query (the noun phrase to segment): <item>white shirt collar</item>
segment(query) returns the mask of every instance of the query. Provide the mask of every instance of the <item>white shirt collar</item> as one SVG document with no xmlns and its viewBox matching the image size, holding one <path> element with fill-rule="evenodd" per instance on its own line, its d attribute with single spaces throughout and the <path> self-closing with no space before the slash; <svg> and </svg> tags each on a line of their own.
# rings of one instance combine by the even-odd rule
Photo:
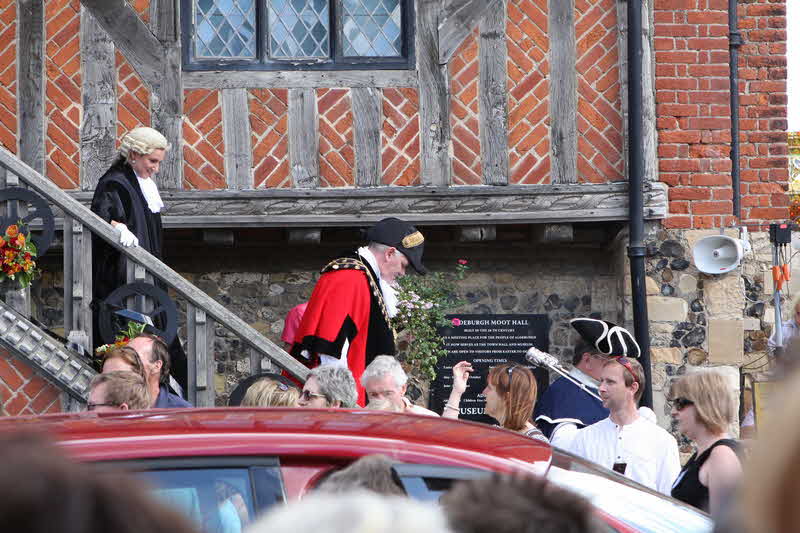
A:
<svg viewBox="0 0 800 533">
<path fill-rule="evenodd" d="M 147 202 L 149 210 L 153 213 L 159 213 L 164 206 L 164 204 L 161 198 L 154 180 L 150 178 L 142 178 L 134 171 L 141 190 Z"/>
<path fill-rule="evenodd" d="M 377 260 L 372 252 L 366 246 L 358 248 L 357 252 L 370 266 L 375 273 L 378 283 L 380 287 L 387 313 L 391 319 L 397 314 L 397 307 L 398 301 L 396 288 L 391 285 L 382 279 L 378 265 Z"/>
</svg>

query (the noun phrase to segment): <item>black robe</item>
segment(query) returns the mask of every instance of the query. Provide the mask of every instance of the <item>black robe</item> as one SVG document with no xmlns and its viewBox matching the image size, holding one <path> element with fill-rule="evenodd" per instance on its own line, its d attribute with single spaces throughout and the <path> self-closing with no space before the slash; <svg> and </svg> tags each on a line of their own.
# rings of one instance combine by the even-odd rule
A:
<svg viewBox="0 0 800 533">
<path fill-rule="evenodd" d="M 142 192 L 135 174 L 131 166 L 122 160 L 118 160 L 100 179 L 94 193 L 91 206 L 92 211 L 109 223 L 113 220 L 124 224 L 137 237 L 140 247 L 162 261 L 162 245 L 163 229 L 160 213 L 152 213 Z M 101 301 L 117 288 L 127 283 L 126 257 L 98 236 L 93 235 L 93 297 L 95 301 L 94 310 L 94 344 L 95 348 L 103 343 L 99 336 L 97 302 Z M 170 347 L 172 374 L 185 390 L 187 385 L 187 365 L 186 356 L 177 337 Z M 166 291 L 164 283 L 156 282 L 158 287 Z"/>
</svg>

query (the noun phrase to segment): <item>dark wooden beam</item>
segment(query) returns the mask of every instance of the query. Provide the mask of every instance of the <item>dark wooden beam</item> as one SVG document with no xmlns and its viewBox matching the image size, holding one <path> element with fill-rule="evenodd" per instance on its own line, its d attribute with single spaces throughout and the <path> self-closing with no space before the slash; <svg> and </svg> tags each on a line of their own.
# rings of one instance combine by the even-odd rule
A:
<svg viewBox="0 0 800 533">
<path fill-rule="evenodd" d="M 450 184 L 451 171 L 449 150 L 450 144 L 449 103 L 449 88 L 446 67 L 440 63 L 439 52 L 438 21 L 441 7 L 440 0 L 418 0 L 416 12 L 416 51 L 419 86 L 421 154 L 421 169 L 420 174 L 424 185 L 445 186 Z"/>
<path fill-rule="evenodd" d="M 462 242 L 483 242 L 496 240 L 496 225 L 486 225 L 482 226 L 464 226 L 460 228 L 459 241 Z"/>
<path fill-rule="evenodd" d="M 160 84 L 162 75 L 165 71 L 165 59 L 164 48 L 157 38 L 143 22 L 126 0 L 81 0 L 82 5 L 87 8 L 113 41 L 143 80 L 148 86 L 152 87 Z"/>
<path fill-rule="evenodd" d="M 487 13 L 494 11 L 505 12 L 503 0 L 444 0 L 441 4 L 438 25 L 438 60 L 441 65 L 447 64 L 466 37 L 477 27 L 482 17 Z"/>
<path fill-rule="evenodd" d="M 44 93 L 45 89 L 44 74 L 44 0 L 18 0 L 19 35 L 18 40 L 18 87 L 20 147 L 19 158 L 40 174 L 45 174 L 45 144 Z"/>
<path fill-rule="evenodd" d="M 490 9 L 480 22 L 479 63 L 479 106 L 481 150 L 481 162 L 483 174 L 483 182 L 488 185 L 507 185 L 509 172 L 508 143 L 507 86 L 506 13 L 502 1 L 498 9 Z"/>
<path fill-rule="evenodd" d="M 288 127 L 289 135 L 289 151 L 292 181 L 296 188 L 313 188 L 319 186 L 319 128 L 317 108 L 316 93 L 315 89 L 289 89 Z"/>
<path fill-rule="evenodd" d="M 356 183 L 359 187 L 376 186 L 381 185 L 381 120 L 382 116 L 381 105 L 381 89 L 369 88 L 353 88 L 351 92 L 354 124 L 355 161 Z"/>
<path fill-rule="evenodd" d="M 113 42 L 87 9 L 81 11 L 81 58 L 83 70 L 82 83 L 83 108 L 80 147 L 80 187 L 84 190 L 94 190 L 99 179 L 110 166 L 117 154 L 115 143 L 117 133 L 116 98 L 117 100 L 115 49 Z"/>
<path fill-rule="evenodd" d="M 552 183 L 577 183 L 577 95 L 576 46 L 574 10 L 574 0 L 548 0 L 548 35 L 550 42 L 550 119 L 551 133 L 550 153 L 552 160 Z"/>
</svg>

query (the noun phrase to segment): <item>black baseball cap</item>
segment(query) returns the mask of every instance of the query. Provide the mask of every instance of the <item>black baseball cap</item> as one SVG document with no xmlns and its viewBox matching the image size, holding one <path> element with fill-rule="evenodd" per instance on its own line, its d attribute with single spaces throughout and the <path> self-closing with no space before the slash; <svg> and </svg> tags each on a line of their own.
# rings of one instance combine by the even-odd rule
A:
<svg viewBox="0 0 800 533">
<path fill-rule="evenodd" d="M 382 220 L 377 223 L 366 232 L 366 238 L 368 242 L 374 242 L 394 247 L 405 255 L 415 270 L 420 274 L 426 274 L 427 270 L 422 263 L 422 258 L 424 247 L 424 237 L 414 226 L 398 218 L 390 217 Z"/>
</svg>

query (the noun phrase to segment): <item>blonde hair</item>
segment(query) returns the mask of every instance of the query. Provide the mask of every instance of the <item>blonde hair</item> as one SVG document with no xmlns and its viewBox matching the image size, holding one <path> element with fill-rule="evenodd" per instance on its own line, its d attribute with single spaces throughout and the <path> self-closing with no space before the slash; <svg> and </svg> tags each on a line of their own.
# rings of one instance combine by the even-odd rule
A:
<svg viewBox="0 0 800 533">
<path fill-rule="evenodd" d="M 115 371 L 105 373 L 97 374 L 93 377 L 90 383 L 90 390 L 104 384 L 106 385 L 105 396 L 105 401 L 115 406 L 120 406 L 125 403 L 130 410 L 146 409 L 151 407 L 151 400 L 146 382 L 142 375 L 129 371 Z"/>
<path fill-rule="evenodd" d="M 671 384 L 669 398 L 673 400 L 680 397 L 693 401 L 698 422 L 704 426 L 707 430 L 715 434 L 727 432 L 735 416 L 735 400 L 732 394 L 728 383 L 720 373 L 711 369 L 694 371 L 684 375 Z"/>
<path fill-rule="evenodd" d="M 130 131 L 121 139 L 121 143 L 119 151 L 121 156 L 130 161 L 131 152 L 144 155 L 148 155 L 158 149 L 169 150 L 171 146 L 165 137 L 155 129 L 147 127 L 138 127 Z"/>
<path fill-rule="evenodd" d="M 246 407 L 294 407 L 300 395 L 298 389 L 273 379 L 267 378 L 263 378 L 252 384 L 247 390 L 240 405 Z"/>
</svg>

